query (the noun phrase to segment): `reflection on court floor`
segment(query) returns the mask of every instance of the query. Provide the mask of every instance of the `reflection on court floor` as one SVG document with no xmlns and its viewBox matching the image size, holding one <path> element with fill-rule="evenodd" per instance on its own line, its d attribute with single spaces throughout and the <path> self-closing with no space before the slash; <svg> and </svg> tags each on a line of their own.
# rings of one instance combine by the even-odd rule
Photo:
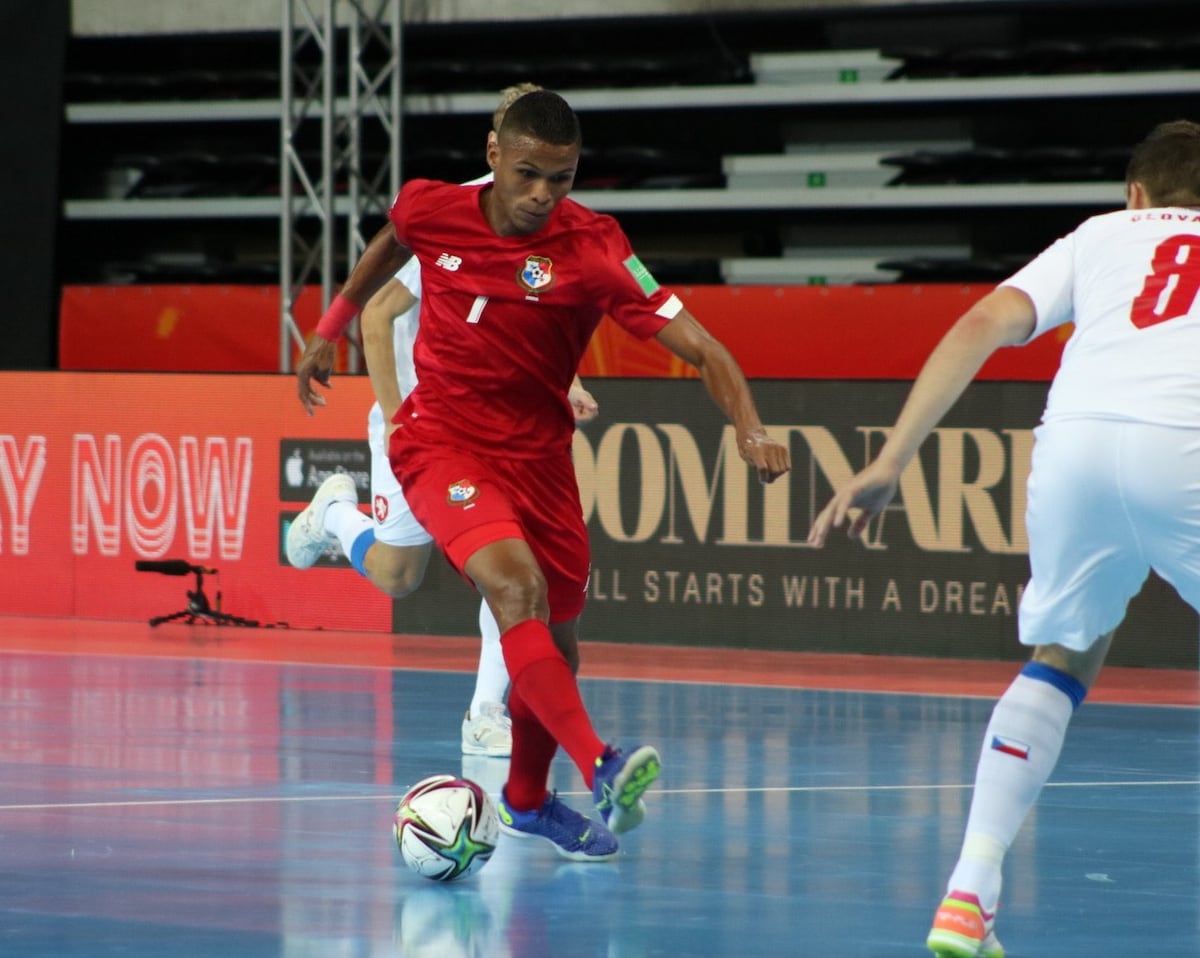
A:
<svg viewBox="0 0 1200 958">
<path fill-rule="evenodd" d="M 474 677 L 461 671 L 255 660 L 245 646 L 232 658 L 207 645 L 143 655 L 122 653 L 0 651 L 0 695 L 5 733 L 0 739 L 0 953 L 29 958 L 48 956 L 401 956 L 513 958 L 793 955 L 920 956 L 926 928 L 959 844 L 979 744 L 992 699 L 855 690 L 792 687 L 584 678 L 583 691 L 601 735 L 623 744 L 654 743 L 664 755 L 664 771 L 643 827 L 624 837 L 621 858 L 605 866 L 568 863 L 540 844 L 506 839 L 478 877 L 446 887 L 416 877 L 401 863 L 390 834 L 393 805 L 410 783 L 438 771 L 461 772 L 498 792 L 507 763 L 459 754 L 459 724 Z M 1193 706 L 1087 704 L 1077 715 L 1058 769 L 1010 855 L 998 931 L 1013 958 L 1200 953 L 1200 711 Z M 552 782 L 566 801 L 584 810 L 589 801 L 574 767 L 559 757 Z"/>
</svg>

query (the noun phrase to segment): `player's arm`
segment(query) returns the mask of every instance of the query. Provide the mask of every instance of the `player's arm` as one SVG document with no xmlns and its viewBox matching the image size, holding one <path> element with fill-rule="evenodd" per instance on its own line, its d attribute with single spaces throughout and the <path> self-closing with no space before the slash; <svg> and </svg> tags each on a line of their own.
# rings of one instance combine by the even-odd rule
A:
<svg viewBox="0 0 1200 958">
<path fill-rule="evenodd" d="M 316 331 L 307 344 L 297 367 L 298 392 L 301 403 L 311 416 L 315 406 L 326 405 L 325 397 L 314 387 L 314 381 L 328 388 L 336 354 L 336 340 L 365 304 L 400 268 L 412 254 L 410 250 L 397 240 L 392 225 L 388 222 L 371 240 L 357 262 L 342 288 L 318 323 Z"/>
<path fill-rule="evenodd" d="M 896 492 L 900 474 L 932 430 L 969 385 L 985 361 L 998 347 L 1025 343 L 1036 327 L 1036 308 L 1027 294 L 1013 287 L 1001 286 L 982 298 L 955 322 L 927 359 L 878 457 L 835 494 L 813 523 L 808 539 L 809 545 L 822 546 L 831 528 L 842 526 L 850 510 L 859 510 L 851 519 L 849 531 L 853 537 L 861 534 L 870 520 L 887 506 Z"/>
<path fill-rule="evenodd" d="M 728 350 L 716 339 L 684 307 L 657 335 L 657 339 L 672 352 L 696 368 L 710 395 L 735 427 L 739 456 L 755 469 L 760 481 L 771 482 L 791 469 L 788 449 L 770 438 L 763 427 L 743 372 Z"/>
<path fill-rule="evenodd" d="M 568 398 L 573 411 L 576 424 L 584 424 L 593 420 L 598 415 L 598 404 L 592 395 L 583 385 L 580 377 L 576 374 L 569 389 Z"/>
<path fill-rule="evenodd" d="M 391 422 L 403 399 L 397 375 L 393 328 L 396 318 L 406 312 L 416 304 L 417 300 L 406 286 L 393 277 L 364 305 L 360 318 L 364 357 L 373 391 L 382 411 L 386 422 Z"/>
</svg>

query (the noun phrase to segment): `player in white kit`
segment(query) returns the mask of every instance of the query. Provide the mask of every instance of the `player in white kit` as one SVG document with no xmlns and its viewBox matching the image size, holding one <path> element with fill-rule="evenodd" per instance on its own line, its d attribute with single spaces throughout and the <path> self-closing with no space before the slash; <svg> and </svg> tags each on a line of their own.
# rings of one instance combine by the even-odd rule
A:
<svg viewBox="0 0 1200 958">
<path fill-rule="evenodd" d="M 1134 150 L 1127 171 L 1126 210 L 1091 217 L 974 305 L 943 338 L 925 364 L 878 458 L 838 491 L 814 522 L 808 542 L 823 546 L 830 529 L 847 524 L 853 537 L 892 500 L 902 470 L 995 348 L 1026 342 L 1069 321 L 1075 323 L 1038 428 L 1028 484 L 1026 523 L 1030 545 L 1031 578 L 1018 609 L 1019 641 L 1034 648 L 1031 659 L 997 703 L 985 734 L 962 848 L 926 943 L 935 954 L 952 958 L 998 958 L 1004 954 L 992 927 L 1000 896 L 1002 860 L 1056 763 L 1071 716 L 1093 684 L 1130 599 L 1140 590 L 1151 568 L 1200 611 L 1200 255 L 1200 124 L 1177 121 L 1160 125 Z"/>
</svg>

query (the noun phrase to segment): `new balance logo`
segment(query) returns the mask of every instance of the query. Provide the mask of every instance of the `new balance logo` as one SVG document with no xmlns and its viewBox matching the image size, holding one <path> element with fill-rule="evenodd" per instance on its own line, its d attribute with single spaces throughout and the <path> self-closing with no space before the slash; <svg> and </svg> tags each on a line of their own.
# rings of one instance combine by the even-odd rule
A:
<svg viewBox="0 0 1200 958">
<path fill-rule="evenodd" d="M 435 265 L 449 271 L 457 271 L 462 263 L 462 258 L 448 253 L 441 253 L 435 262 Z"/>
</svg>

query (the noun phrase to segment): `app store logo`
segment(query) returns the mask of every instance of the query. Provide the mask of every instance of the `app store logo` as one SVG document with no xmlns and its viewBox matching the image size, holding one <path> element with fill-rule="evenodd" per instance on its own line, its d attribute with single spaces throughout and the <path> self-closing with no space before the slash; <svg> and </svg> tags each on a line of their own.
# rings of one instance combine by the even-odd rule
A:
<svg viewBox="0 0 1200 958">
<path fill-rule="evenodd" d="M 283 438 L 279 446 L 279 497 L 284 502 L 307 503 L 326 478 L 337 473 L 345 473 L 355 480 L 360 502 L 368 502 L 370 487 L 370 452 L 366 441 Z"/>
</svg>

